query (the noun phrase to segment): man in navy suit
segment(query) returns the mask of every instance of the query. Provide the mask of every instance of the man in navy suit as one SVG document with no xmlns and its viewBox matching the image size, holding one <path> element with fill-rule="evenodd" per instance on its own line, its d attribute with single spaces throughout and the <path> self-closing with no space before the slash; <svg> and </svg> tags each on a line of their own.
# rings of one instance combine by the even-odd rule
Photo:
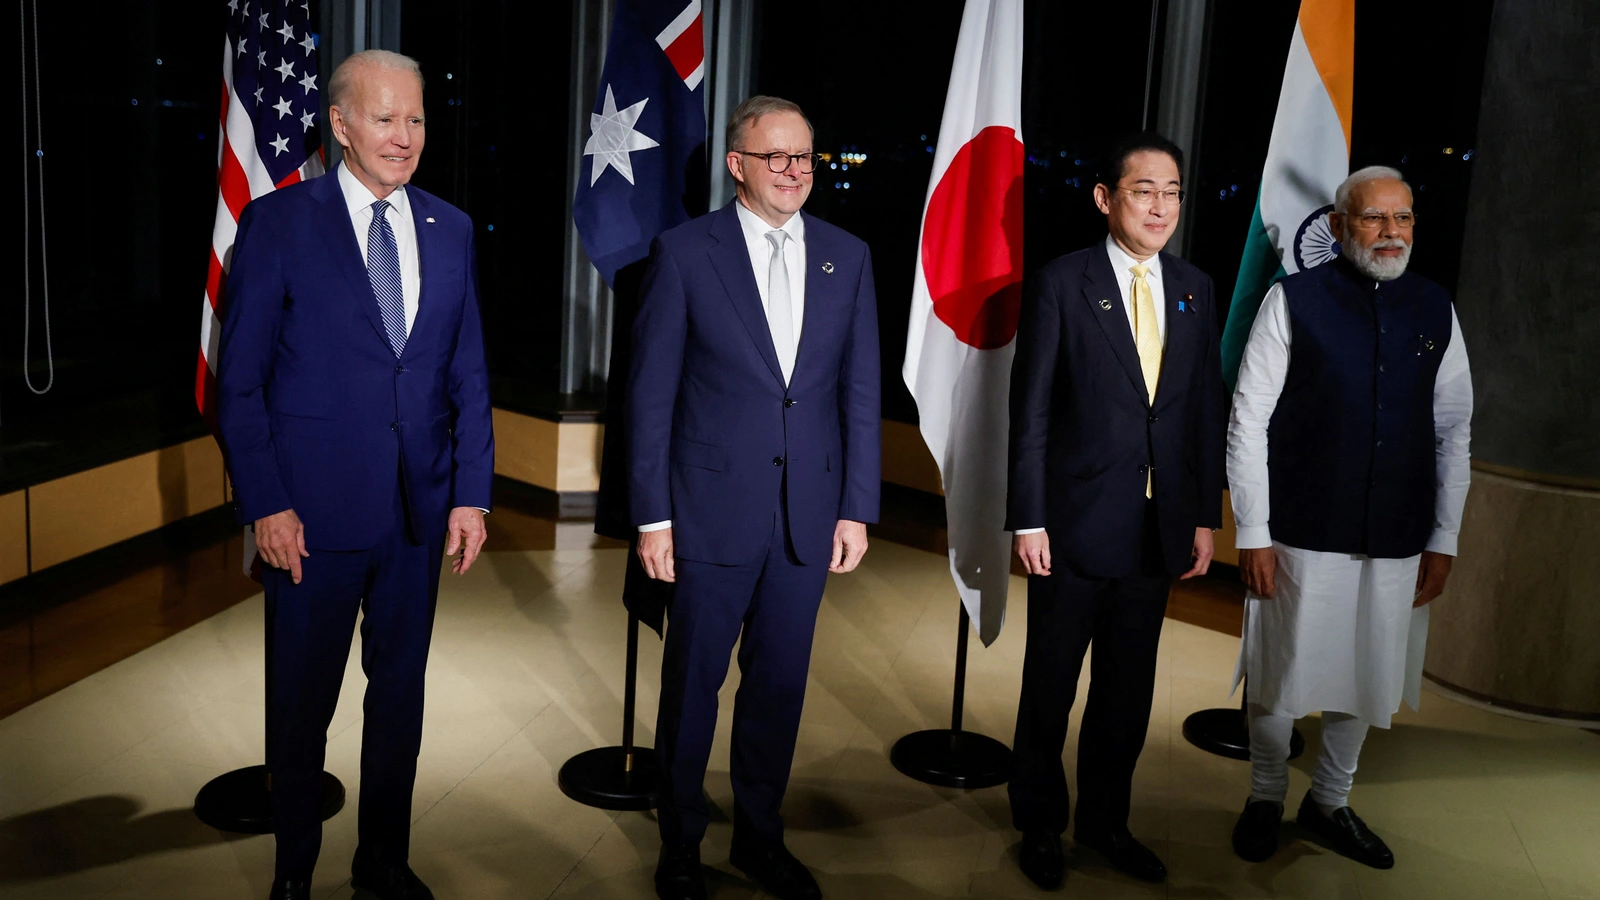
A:
<svg viewBox="0 0 1600 900">
<path fill-rule="evenodd" d="M 1062 753 L 1082 660 L 1092 641 L 1092 680 L 1079 737 L 1075 842 L 1102 852 L 1114 867 L 1136 878 L 1160 882 L 1166 868 L 1128 829 L 1132 775 L 1148 729 L 1158 645 L 1171 579 L 1205 574 L 1213 554 L 1212 530 L 1221 525 L 1226 410 L 1211 278 L 1184 261 L 1162 252 L 1179 218 L 1182 150 L 1158 135 L 1146 134 L 1124 141 L 1109 157 L 1106 177 L 1093 194 L 1111 232 L 1104 242 L 1046 264 L 1026 289 L 1012 380 L 1008 528 L 1029 578 L 1027 645 L 1009 791 L 1015 827 L 1023 832 L 1020 866 L 1039 886 L 1053 890 L 1065 876 L 1060 837 L 1069 822 L 1069 800 Z"/>
<path fill-rule="evenodd" d="M 785 849 L 780 808 L 792 764 L 816 618 L 827 574 L 853 571 L 867 549 L 866 523 L 877 521 L 880 485 L 880 370 L 874 286 L 869 250 L 861 240 L 802 212 L 817 161 L 811 126 L 795 103 L 758 95 L 736 109 L 727 128 L 728 167 L 737 185 L 737 199 L 726 207 L 661 234 L 654 243 L 634 329 L 635 349 L 627 402 L 632 520 L 641 530 L 637 552 L 649 577 L 676 583 L 665 640 L 656 747 L 663 771 L 658 809 L 662 846 L 655 887 L 662 898 L 704 898 L 698 848 L 709 821 L 702 788 L 717 716 L 718 696 L 736 640 L 742 682 L 735 702 L 731 767 L 736 808 L 731 862 L 780 899 L 821 897 L 813 876 Z"/>
<path fill-rule="evenodd" d="M 273 900 L 307 898 L 321 839 L 319 808 L 327 729 L 336 705 L 358 611 L 362 611 L 362 664 L 368 678 L 362 741 L 359 845 L 352 866 L 353 885 L 386 899 L 424 900 L 433 896 L 408 866 L 410 808 L 422 727 L 424 676 L 443 556 L 462 552 L 453 569 L 465 574 L 483 546 L 493 469 L 491 409 L 475 278 L 473 224 L 459 209 L 407 184 L 416 168 L 425 138 L 421 74 L 414 60 L 384 51 L 365 51 L 342 63 L 329 84 L 331 125 L 345 155 L 335 173 L 265 195 L 248 205 L 241 216 L 227 293 L 219 366 L 219 425 L 241 523 L 252 524 L 262 560 L 270 627 L 268 746 L 277 847 Z"/>
</svg>

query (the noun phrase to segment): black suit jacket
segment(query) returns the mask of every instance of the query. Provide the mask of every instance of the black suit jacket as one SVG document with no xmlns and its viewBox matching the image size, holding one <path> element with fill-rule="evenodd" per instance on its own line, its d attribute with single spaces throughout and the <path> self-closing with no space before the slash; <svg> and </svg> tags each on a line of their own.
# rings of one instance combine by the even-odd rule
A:
<svg viewBox="0 0 1600 900">
<path fill-rule="evenodd" d="M 1012 378 L 1007 530 L 1046 527 L 1054 560 L 1089 578 L 1127 577 L 1140 569 L 1145 509 L 1146 466 L 1154 466 L 1153 489 L 1163 562 L 1172 575 L 1188 569 L 1195 528 L 1221 526 L 1226 426 L 1226 404 L 1211 278 L 1180 258 L 1161 253 L 1168 335 L 1154 404 L 1149 403 L 1133 335 L 1116 274 L 1103 243 L 1052 261 L 1037 272 L 1025 291 Z"/>
</svg>

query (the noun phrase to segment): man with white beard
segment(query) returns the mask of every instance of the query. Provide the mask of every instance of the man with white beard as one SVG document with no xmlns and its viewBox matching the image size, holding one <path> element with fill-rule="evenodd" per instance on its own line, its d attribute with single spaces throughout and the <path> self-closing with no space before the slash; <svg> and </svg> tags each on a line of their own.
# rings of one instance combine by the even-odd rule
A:
<svg viewBox="0 0 1600 900">
<path fill-rule="evenodd" d="M 1469 440 L 1473 397 L 1467 355 L 1449 295 L 1439 286 L 1407 270 L 1415 225 L 1411 190 L 1394 168 L 1370 167 L 1354 172 L 1338 189 L 1329 225 L 1340 241 L 1342 257 L 1282 279 L 1265 297 L 1243 354 L 1229 431 L 1227 470 L 1237 525 L 1240 572 L 1248 590 L 1237 678 L 1247 676 L 1252 770 L 1251 795 L 1232 835 L 1236 854 L 1249 861 L 1264 861 L 1276 851 L 1288 787 L 1287 760 L 1294 719 L 1321 710 L 1323 747 L 1297 821 L 1341 853 L 1376 869 L 1393 867 L 1393 853 L 1347 805 L 1359 753 L 1370 724 L 1386 729 L 1403 699 L 1417 707 L 1429 602 L 1440 595 L 1451 568 L 1470 477 Z"/>
</svg>

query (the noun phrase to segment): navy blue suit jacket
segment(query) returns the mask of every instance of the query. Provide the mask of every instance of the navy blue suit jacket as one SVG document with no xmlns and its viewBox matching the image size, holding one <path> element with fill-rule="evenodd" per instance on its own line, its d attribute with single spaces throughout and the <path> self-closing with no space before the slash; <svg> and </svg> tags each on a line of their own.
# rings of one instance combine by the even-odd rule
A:
<svg viewBox="0 0 1600 900">
<path fill-rule="evenodd" d="M 672 519 L 676 557 L 726 566 L 752 562 L 767 551 L 781 489 L 786 500 L 790 537 L 799 561 L 807 565 L 828 565 L 837 520 L 878 521 L 881 465 L 880 372 L 874 281 L 866 243 L 812 216 L 805 215 L 806 271 L 803 325 L 791 382 L 786 389 L 736 210 L 732 204 L 663 233 L 654 241 L 634 329 L 635 346 L 627 399 L 631 520 L 637 525 Z"/>
<path fill-rule="evenodd" d="M 1087 577 L 1124 577 L 1140 571 L 1147 466 L 1155 466 L 1153 484 L 1163 561 L 1173 575 L 1187 571 L 1196 527 L 1220 527 L 1225 464 L 1226 404 L 1211 278 L 1185 261 L 1162 252 L 1161 256 L 1168 336 L 1154 402 L 1150 404 L 1125 303 L 1103 242 L 1049 263 L 1036 273 L 1025 291 L 1011 386 L 1011 429 L 1007 529 L 1046 527 L 1053 557 Z"/>
<path fill-rule="evenodd" d="M 394 529 L 395 493 L 402 481 L 413 536 L 421 542 L 444 533 L 451 507 L 489 507 L 494 450 L 487 373 L 476 285 L 474 238 L 470 219 L 455 207 L 413 186 L 406 189 L 416 230 L 421 279 L 418 313 L 400 358 L 391 350 L 337 176 L 330 174 L 256 198 L 242 213 L 228 281 L 218 369 L 218 423 L 241 524 L 292 508 L 303 522 L 308 547 L 349 551 L 371 547 Z"/>
</svg>

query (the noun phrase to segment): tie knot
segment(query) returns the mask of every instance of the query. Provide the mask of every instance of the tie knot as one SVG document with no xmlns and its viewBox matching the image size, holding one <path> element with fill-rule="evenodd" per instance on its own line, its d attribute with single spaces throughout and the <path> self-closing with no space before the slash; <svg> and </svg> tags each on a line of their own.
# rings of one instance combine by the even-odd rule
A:
<svg viewBox="0 0 1600 900">
<path fill-rule="evenodd" d="M 1150 267 L 1146 265 L 1135 265 L 1129 268 L 1136 279 L 1142 279 L 1146 277 L 1150 270 Z"/>
<path fill-rule="evenodd" d="M 374 202 L 371 207 L 375 218 L 384 216 L 387 211 L 391 206 L 390 202 L 385 199 L 381 199 Z"/>
<path fill-rule="evenodd" d="M 774 250 L 781 251 L 789 237 L 787 232 L 780 229 L 768 232 L 765 236 L 769 243 L 773 246 Z"/>
</svg>

